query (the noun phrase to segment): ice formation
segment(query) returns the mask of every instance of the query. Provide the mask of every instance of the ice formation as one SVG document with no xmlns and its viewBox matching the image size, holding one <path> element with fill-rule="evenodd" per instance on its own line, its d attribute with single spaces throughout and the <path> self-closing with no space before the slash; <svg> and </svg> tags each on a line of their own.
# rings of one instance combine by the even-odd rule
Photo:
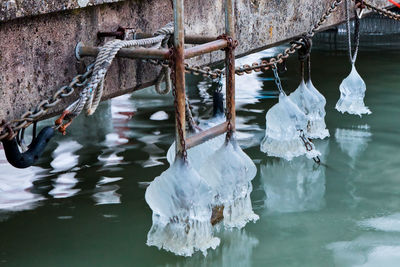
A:
<svg viewBox="0 0 400 267">
<path fill-rule="evenodd" d="M 165 171 L 150 184 L 146 191 L 145 198 L 153 213 L 153 224 L 148 234 L 147 244 L 150 246 L 156 246 L 160 249 L 163 248 L 166 250 L 182 256 L 191 256 L 195 251 L 199 250 L 206 254 L 209 248 L 215 249 L 219 244 L 220 240 L 213 236 L 213 230 L 210 221 L 212 210 L 211 204 L 212 194 L 211 188 L 190 164 L 178 159 Z"/>
<path fill-rule="evenodd" d="M 212 202 L 214 206 L 224 206 L 224 225 L 229 228 L 235 227 L 242 228 L 248 221 L 255 221 L 259 218 L 253 211 L 250 196 L 252 189 L 251 181 L 255 176 L 257 171 L 256 167 L 252 161 L 240 148 L 235 139 L 225 143 L 225 135 L 221 135 L 189 150 L 188 151 L 188 157 L 189 161 L 193 162 L 193 167 L 212 188 L 214 197 Z M 169 162 L 173 162 L 175 150 L 174 146 L 170 146 L 167 157 Z"/>
<path fill-rule="evenodd" d="M 224 134 L 187 150 L 188 163 L 183 163 L 181 159 L 175 159 L 175 143 L 172 144 L 167 153 L 167 159 L 171 166 L 151 183 L 146 192 L 146 200 L 153 211 L 153 225 L 148 234 L 147 244 L 156 246 L 172 252 L 178 255 L 191 256 L 195 251 L 199 250 L 206 254 L 208 248 L 216 248 L 221 240 L 213 236 L 213 210 L 223 208 L 223 225 L 227 228 L 237 227 L 242 229 L 248 221 L 255 221 L 259 218 L 253 211 L 250 196 L 252 189 L 251 180 L 255 177 L 257 169 L 253 162 L 239 147 L 234 135 L 227 141 Z M 223 114 L 222 96 L 216 96 L 214 100 L 214 117 L 198 126 L 202 129 L 212 127 L 226 120 Z"/>
<path fill-rule="evenodd" d="M 308 152 L 300 136 L 304 132 L 306 135 L 307 130 L 308 120 L 306 116 L 292 100 L 285 94 L 282 91 L 279 96 L 279 102 L 272 107 L 266 114 L 266 133 L 264 138 L 261 143 L 261 150 L 271 156 L 280 157 L 289 160 L 295 157 L 300 156 L 305 154 L 308 158 L 314 158 L 320 154 L 310 142 L 313 149 Z"/>
<path fill-rule="evenodd" d="M 323 139 L 330 136 L 328 129 L 326 129 L 325 117 L 326 113 L 325 111 L 326 101 L 325 97 L 316 89 L 311 80 L 308 80 L 306 84 L 309 91 L 316 97 L 317 101 L 313 110 L 311 110 L 310 118 L 310 126 L 307 132 L 309 137 L 313 139 Z"/>
<path fill-rule="evenodd" d="M 366 88 L 365 83 L 358 73 L 353 62 L 351 71 L 349 75 L 344 79 L 340 85 L 340 98 L 336 104 L 336 108 L 339 112 L 343 113 L 347 112 L 347 113 L 361 116 L 363 114 L 372 114 L 368 107 L 366 107 L 364 103 L 364 99 Z"/>
<path fill-rule="evenodd" d="M 251 181 L 257 173 L 257 169 L 252 160 L 241 150 L 234 137 L 231 140 L 223 144 L 221 148 L 214 152 L 203 165 L 199 172 L 212 189 L 214 198 L 213 203 L 217 206 L 224 206 L 223 214 L 224 218 L 223 222 L 225 227 L 230 228 L 234 227 L 241 228 L 245 226 L 248 221 L 255 221 L 259 218 L 253 211 L 250 196 L 252 189 Z"/>
<path fill-rule="evenodd" d="M 208 141 L 200 145 L 196 146 L 192 148 L 187 151 L 189 161 L 191 162 L 193 167 L 198 171 L 207 158 L 214 152 L 221 147 L 225 140 L 225 135 L 221 135 Z M 207 122 L 198 125 L 202 129 L 206 129 L 217 125 L 225 121 L 225 117 L 223 116 L 218 116 L 211 119 Z M 176 144 L 174 141 L 167 153 L 167 159 L 171 166 L 175 159 L 176 149 L 175 151 Z"/>
<path fill-rule="evenodd" d="M 325 119 L 325 107 L 326 101 L 324 97 L 317 90 L 312 83 L 310 79 L 307 84 L 302 80 L 298 88 L 294 92 L 289 95 L 289 97 L 299 108 L 306 116 L 308 121 L 307 126 L 307 136 L 314 139 L 317 138 L 322 139 L 330 135 L 326 128 Z"/>
</svg>

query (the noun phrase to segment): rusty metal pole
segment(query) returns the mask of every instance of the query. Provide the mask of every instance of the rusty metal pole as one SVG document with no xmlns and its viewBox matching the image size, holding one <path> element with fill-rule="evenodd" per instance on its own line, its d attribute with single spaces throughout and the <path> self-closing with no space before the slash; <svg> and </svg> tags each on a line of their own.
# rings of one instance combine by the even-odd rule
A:
<svg viewBox="0 0 400 267">
<path fill-rule="evenodd" d="M 230 129 L 228 129 L 228 136 L 236 130 L 235 125 L 236 118 L 235 103 L 235 52 L 234 47 L 228 45 L 226 52 L 225 64 L 226 68 L 226 92 L 227 114 L 228 114 L 227 119 Z M 226 35 L 234 40 L 235 40 L 235 30 L 234 7 L 234 0 L 225 0 L 225 21 Z"/>
<path fill-rule="evenodd" d="M 176 122 L 176 148 L 177 156 L 185 157 L 186 148 L 185 145 L 185 138 L 186 134 L 185 125 L 185 77 L 184 54 L 184 0 L 174 0 L 174 61 L 175 89 L 175 98 L 176 108 L 175 112 Z"/>
</svg>

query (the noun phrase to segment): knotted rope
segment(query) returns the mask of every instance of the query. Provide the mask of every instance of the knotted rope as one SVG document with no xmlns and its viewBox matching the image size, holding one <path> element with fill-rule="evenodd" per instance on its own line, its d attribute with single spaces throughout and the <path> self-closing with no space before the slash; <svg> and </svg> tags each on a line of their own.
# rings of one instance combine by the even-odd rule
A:
<svg viewBox="0 0 400 267">
<path fill-rule="evenodd" d="M 165 46 L 168 40 L 174 31 L 173 23 L 169 23 L 154 33 L 154 37 L 136 40 L 114 40 L 106 43 L 100 50 L 95 62 L 92 76 L 88 84 L 81 92 L 79 98 L 65 109 L 62 116 L 57 120 L 56 124 L 61 124 L 64 119 L 66 119 L 70 122 L 76 117 L 85 109 L 88 115 L 92 115 L 99 105 L 104 89 L 104 79 L 113 61 L 120 49 L 131 47 L 141 47 L 150 45 L 154 48 L 159 48 Z M 64 127 L 60 127 L 60 131 L 64 133 L 66 128 L 69 124 L 68 122 Z"/>
</svg>

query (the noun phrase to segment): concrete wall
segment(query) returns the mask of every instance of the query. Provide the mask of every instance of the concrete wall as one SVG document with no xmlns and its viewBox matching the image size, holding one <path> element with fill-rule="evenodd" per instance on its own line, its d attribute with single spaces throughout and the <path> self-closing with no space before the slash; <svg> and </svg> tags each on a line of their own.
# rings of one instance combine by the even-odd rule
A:
<svg viewBox="0 0 400 267">
<path fill-rule="evenodd" d="M 60 87 L 68 83 L 90 61 L 77 62 L 74 56 L 74 48 L 77 42 L 81 41 L 88 45 L 100 45 L 95 33 L 101 30 L 115 30 L 119 25 L 135 28 L 144 32 L 153 32 L 173 19 L 172 0 L 133 0 L 129 1 L 107 0 L 43 0 L 38 5 L 36 0 L 4 0 L 0 3 L 0 119 L 10 120 L 18 117 L 27 110 L 36 106 L 38 102 L 49 97 Z M 308 30 L 320 17 L 333 0 L 237 0 L 235 4 L 237 37 L 240 43 L 237 53 L 238 55 L 262 49 L 291 38 Z M 107 77 L 105 99 L 138 89 L 151 83 L 155 78 L 157 71 L 155 67 L 137 60 L 116 59 Z M 223 1 L 207 0 L 185 0 L 186 15 L 185 24 L 187 33 L 196 34 L 218 35 L 223 33 L 224 25 Z M 221 52 L 216 52 L 194 60 L 190 63 L 209 64 L 221 59 Z M 338 11 L 327 21 L 325 28 L 344 21 L 344 2 Z M 62 105 L 53 110 L 53 114 L 59 112 L 64 106 L 73 101 L 73 96 Z M 375 4 L 382 7 L 387 5 L 387 0 L 373 0 Z"/>
</svg>

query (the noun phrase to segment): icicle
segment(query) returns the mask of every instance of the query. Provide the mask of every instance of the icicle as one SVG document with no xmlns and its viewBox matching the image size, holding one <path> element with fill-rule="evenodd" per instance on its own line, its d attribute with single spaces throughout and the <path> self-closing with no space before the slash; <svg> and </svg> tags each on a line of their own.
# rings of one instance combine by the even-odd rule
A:
<svg viewBox="0 0 400 267">
<path fill-rule="evenodd" d="M 358 73 L 353 62 L 351 71 L 349 75 L 344 79 L 340 85 L 340 98 L 336 105 L 336 109 L 342 113 L 348 112 L 347 113 L 361 116 L 363 114 L 372 114 L 368 107 L 365 106 L 364 102 L 364 98 L 366 90 L 366 86 L 365 83 Z"/>
<path fill-rule="evenodd" d="M 270 156 L 281 157 L 290 160 L 294 157 L 300 156 L 305 154 L 309 158 L 313 158 L 321 154 L 313 147 L 309 152 L 306 148 L 300 137 L 301 131 L 306 132 L 308 121 L 306 116 L 295 103 L 293 103 L 285 93 L 281 92 L 279 96 L 279 102 L 272 107 L 266 114 L 266 133 L 264 138 L 261 143 L 261 150 Z M 313 146 L 312 143 L 309 144 Z"/>
<path fill-rule="evenodd" d="M 349 8 L 350 10 L 349 0 L 346 0 L 347 9 L 346 7 L 347 32 L 348 44 L 350 61 L 352 65 L 351 73 L 344 79 L 340 85 L 340 98 L 337 103 L 335 108 L 342 113 L 348 112 L 347 113 L 361 116 L 363 114 L 372 114 L 368 107 L 365 106 L 364 101 L 365 94 L 366 90 L 366 86 L 364 81 L 358 73 L 355 67 L 355 62 L 357 57 L 359 44 L 359 38 L 360 18 L 356 11 L 355 18 L 355 48 L 354 55 L 352 55 L 351 40 L 350 27 Z"/>
<path fill-rule="evenodd" d="M 234 137 L 230 140 L 223 144 L 221 148 L 211 155 L 199 171 L 205 180 L 211 187 L 213 191 L 214 199 L 213 203 L 217 206 L 223 206 L 224 226 L 230 228 L 234 227 L 241 228 L 245 226 L 248 221 L 256 221 L 259 217 L 253 211 L 250 196 L 252 189 L 251 181 L 257 173 L 257 169 L 252 160 L 241 150 Z"/>
<path fill-rule="evenodd" d="M 211 248 L 215 249 L 219 244 L 220 240 L 213 236 L 210 220 L 212 212 L 211 203 L 212 195 L 212 191 L 210 187 L 189 163 L 184 163 L 181 159 L 177 159 L 173 164 L 150 184 L 146 191 L 145 198 L 153 213 L 153 224 L 148 234 L 147 244 L 151 246 L 156 246 L 160 249 L 163 248 L 166 250 L 182 256 L 191 256 L 195 251 L 200 250 L 206 255 L 207 249 Z"/>
</svg>

